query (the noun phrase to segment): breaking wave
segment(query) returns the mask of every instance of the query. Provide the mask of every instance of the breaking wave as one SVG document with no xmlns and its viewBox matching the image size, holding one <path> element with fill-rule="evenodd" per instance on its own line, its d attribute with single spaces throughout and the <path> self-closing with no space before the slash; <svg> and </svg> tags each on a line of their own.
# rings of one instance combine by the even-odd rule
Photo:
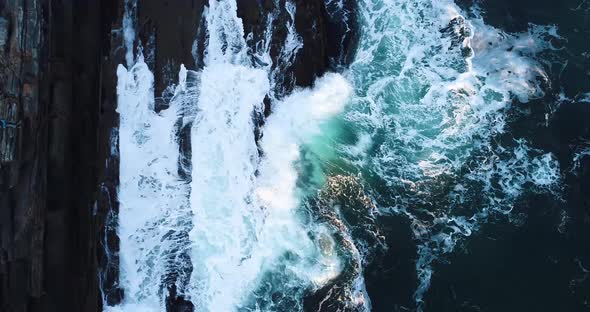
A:
<svg viewBox="0 0 590 312">
<path fill-rule="evenodd" d="M 140 53 L 133 55 L 133 13 L 126 10 L 124 22 L 127 67 L 118 66 L 118 111 L 121 116 L 119 139 L 121 164 L 119 196 L 120 282 L 125 294 L 124 302 L 108 311 L 163 311 L 167 295 L 183 296 L 199 311 L 291 311 L 314 310 L 371 311 L 371 301 L 365 287 L 364 270 L 373 258 L 388 247 L 379 227 L 380 217 L 395 214 L 409 219 L 417 245 L 416 272 L 419 282 L 414 294 L 417 310 L 422 310 L 434 263 L 450 253 L 484 223 L 500 217 L 519 222 L 511 213 L 518 199 L 529 192 L 559 194 L 561 178 L 557 158 L 506 131 L 519 117 L 517 109 L 542 96 L 549 81 L 537 56 L 553 49 L 552 40 L 560 40 L 554 28 L 531 25 L 525 33 L 507 33 L 484 24 L 477 11 L 464 12 L 451 0 L 362 0 L 359 4 L 360 41 L 352 66 L 341 74 L 329 73 L 317 80 L 314 87 L 285 94 L 282 75 L 303 44 L 294 27 L 295 5 L 288 1 L 282 8 L 291 19 L 279 63 L 273 66 L 269 51 L 276 11 L 268 15 L 265 35 L 252 52 L 248 43 L 255 36 L 245 33 L 234 1 L 211 1 L 204 14 L 207 36 L 203 70 L 194 72 L 182 67 L 167 110 L 154 111 L 153 76 Z M 349 19 L 350 12 L 341 1 L 326 0 L 329 16 Z M 272 113 L 262 126 L 257 123 L 266 97 L 272 99 Z M 573 165 L 588 152 L 580 151 Z"/>
</svg>

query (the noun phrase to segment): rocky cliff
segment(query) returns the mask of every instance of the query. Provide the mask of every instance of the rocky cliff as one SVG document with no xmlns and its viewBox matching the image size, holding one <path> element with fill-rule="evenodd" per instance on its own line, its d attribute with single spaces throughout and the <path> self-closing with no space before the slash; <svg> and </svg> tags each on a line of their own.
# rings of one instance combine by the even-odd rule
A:
<svg viewBox="0 0 590 312">
<path fill-rule="evenodd" d="M 0 311 L 98 311 L 102 300 L 98 285 L 98 259 L 102 249 L 99 245 L 104 212 L 98 210 L 96 203 L 99 182 L 104 173 L 110 129 L 115 123 L 114 79 L 110 54 L 110 34 L 114 18 L 120 9 L 113 1 L 97 1 L 9 0 L 0 2 L 0 118 L 21 123 L 18 129 L 0 129 Z"/>
<path fill-rule="evenodd" d="M 121 24 L 124 8 L 123 0 L 96 0 L 76 1 L 54 0 L 0 0 L 0 118 L 20 123 L 18 128 L 0 129 L 0 311 L 22 312 L 45 311 L 101 311 L 103 302 L 116 303 L 125 296 L 118 286 L 118 240 L 115 230 L 118 207 L 116 195 L 118 180 L 116 91 L 116 64 L 124 63 Z M 192 69 L 201 68 L 205 34 L 201 20 L 206 0 L 179 1 L 143 0 L 138 3 L 136 25 L 147 60 L 156 77 L 155 93 L 159 110 L 167 106 L 166 87 L 175 80 L 181 63 Z M 307 1 L 296 0 L 295 25 L 304 45 L 282 82 L 286 94 L 296 86 L 309 86 L 329 68 L 337 69 L 349 59 L 354 46 L 354 33 L 349 20 L 342 25 L 321 0 Z M 264 19 L 275 6 L 284 7 L 285 1 L 240 1 L 237 15 L 243 18 L 245 31 L 255 38 L 260 36 Z M 283 13 L 275 22 L 277 26 L 272 39 L 274 62 L 285 39 L 287 14 Z M 191 307 L 180 298 L 168 298 L 168 311 L 185 311 Z M 249 42 L 255 50 L 255 40 Z"/>
</svg>

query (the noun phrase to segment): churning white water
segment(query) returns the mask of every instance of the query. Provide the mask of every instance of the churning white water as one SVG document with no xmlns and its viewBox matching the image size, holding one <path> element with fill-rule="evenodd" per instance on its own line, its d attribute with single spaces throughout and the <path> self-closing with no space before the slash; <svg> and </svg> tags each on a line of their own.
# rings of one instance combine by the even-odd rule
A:
<svg viewBox="0 0 590 312">
<path fill-rule="evenodd" d="M 416 310 L 420 310 L 430 283 L 433 263 L 474 232 L 492 215 L 510 216 L 515 201 L 526 192 L 554 192 L 560 178 L 556 159 L 551 154 L 532 148 L 524 138 L 504 138 L 512 107 L 540 97 L 547 78 L 535 56 L 553 48 L 550 41 L 557 37 L 553 28 L 532 26 L 527 33 L 509 34 L 485 25 L 477 12 L 463 12 L 450 0 L 360 0 L 359 9 L 361 32 L 357 55 L 349 71 L 342 75 L 330 73 L 317 80 L 313 89 L 298 89 L 286 96 L 280 88 L 281 75 L 303 44 L 294 28 L 295 6 L 289 0 L 284 8 L 291 19 L 278 66 L 271 72 L 270 41 L 277 12 L 269 13 L 265 35 L 255 51 L 250 51 L 246 40 L 252 40 L 236 14 L 236 2 L 211 0 L 204 14 L 208 34 L 202 71 L 181 70 L 169 108 L 157 113 L 154 109 L 153 75 L 140 54 L 134 56 L 133 4 L 129 3 L 123 20 L 127 67 L 118 66 L 118 95 L 120 162 L 119 215 L 120 259 L 120 284 L 125 294 L 123 302 L 107 311 L 163 311 L 170 283 L 200 311 L 302 311 L 302 297 L 350 273 L 345 286 L 351 306 L 371 309 L 362 274 L 367 256 L 382 245 L 372 224 L 360 232 L 353 222 L 375 223 L 379 215 L 398 214 L 409 218 L 418 248 L 416 268 L 419 284 L 415 292 Z M 334 206 L 308 208 L 319 188 L 339 179 L 353 183 L 357 200 L 370 209 Z M 255 136 L 256 118 L 262 114 L 264 97 L 273 99 L 272 113 L 266 121 L 258 145 Z M 181 128 L 190 127 L 190 156 L 181 154 Z M 343 1 L 325 0 L 331 11 L 343 6 Z M 359 191 L 363 186 L 379 196 L 370 197 Z"/>
<path fill-rule="evenodd" d="M 282 273 L 300 290 L 293 292 L 293 297 L 302 296 L 304 290 L 319 287 L 339 274 L 341 268 L 336 254 L 324 246 L 333 244 L 330 232 L 320 225 L 305 224 L 300 215 L 296 182 L 298 174 L 294 166 L 299 157 L 299 146 L 317 135 L 321 122 L 342 110 L 351 92 L 351 87 L 342 76 L 331 74 L 321 79 L 314 89 L 297 91 L 292 95 L 275 103 L 276 114 L 269 118 L 264 129 L 265 135 L 258 148 L 254 135 L 254 117 L 261 112 L 264 97 L 272 92 L 271 79 L 278 73 L 269 73 L 269 66 L 258 68 L 251 63 L 241 21 L 236 15 L 236 3 L 232 1 L 211 1 L 205 13 L 208 36 L 204 69 L 198 72 L 181 69 L 178 86 L 168 108 L 158 113 L 154 112 L 153 76 L 140 53 L 135 62 L 128 56 L 128 69 L 120 65 L 118 71 L 118 111 L 121 115 L 120 130 L 120 152 L 121 162 L 119 195 L 120 205 L 118 234 L 121 240 L 120 284 L 125 293 L 124 301 L 116 307 L 106 307 L 110 311 L 161 311 L 165 309 L 165 297 L 168 291 L 164 282 L 170 274 L 181 275 L 174 281 L 178 292 L 193 303 L 197 311 L 234 311 L 246 306 L 255 308 L 256 292 L 267 273 L 287 267 Z M 179 153 L 179 127 L 191 126 L 191 165 L 182 169 L 191 171 L 191 180 L 183 179 L 178 173 L 184 156 Z M 290 61 L 301 45 L 291 25 L 281 60 Z M 125 43 L 130 50 L 134 37 L 131 21 L 124 24 Z M 285 8 L 293 19 L 295 6 L 289 3 Z M 280 282 L 272 286 L 278 290 L 291 287 Z M 271 302 L 265 308 L 273 309 Z M 264 156 L 260 158 L 259 147 Z"/>
</svg>

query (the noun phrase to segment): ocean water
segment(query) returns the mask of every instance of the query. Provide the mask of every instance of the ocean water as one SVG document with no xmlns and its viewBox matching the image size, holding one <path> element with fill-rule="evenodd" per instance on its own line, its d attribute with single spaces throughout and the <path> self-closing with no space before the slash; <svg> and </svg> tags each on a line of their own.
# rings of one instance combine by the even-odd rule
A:
<svg viewBox="0 0 590 312">
<path fill-rule="evenodd" d="M 362 33 L 356 58 L 346 75 L 355 85 L 355 94 L 346 110 L 333 124 L 332 135 L 321 142 L 330 141 L 332 150 L 328 159 L 318 157 L 317 164 L 326 176 L 343 174 L 358 177 L 366 187 L 376 207 L 372 217 L 378 225 L 382 217 L 397 215 L 408 220 L 416 246 L 415 273 L 418 281 L 413 294 L 414 304 L 407 308 L 421 310 L 432 279 L 433 264 L 455 251 L 455 247 L 478 231 L 488 220 L 503 217 L 518 223 L 511 213 L 518 199 L 529 194 L 542 193 L 558 197 L 560 190 L 560 165 L 553 154 L 531 147 L 525 138 L 505 136 L 513 105 L 525 105 L 532 100 L 543 96 L 543 85 L 549 79 L 535 56 L 554 48 L 551 40 L 560 40 L 554 28 L 531 25 L 527 32 L 510 34 L 487 25 L 476 15 L 471 18 L 451 1 L 368 1 L 360 4 L 361 28 Z M 322 153 L 317 146 L 307 146 L 315 154 Z"/>
<path fill-rule="evenodd" d="M 271 21 L 253 63 L 235 1 L 211 1 L 205 12 L 207 39 L 203 70 L 192 71 L 182 67 L 168 110 L 154 112 L 153 76 L 140 51 L 134 51 L 133 4 L 127 6 L 124 21 L 127 64 L 118 66 L 118 95 L 120 163 L 120 212 L 117 232 L 121 240 L 120 284 L 126 296 L 121 304 L 104 309 L 108 311 L 165 311 L 165 298 L 171 289 L 194 305 L 195 311 L 516 311 L 529 306 L 530 294 L 514 299 L 497 290 L 516 291 L 510 283 L 526 287 L 526 282 L 514 283 L 507 277 L 495 282 L 492 272 L 532 274 L 491 268 L 511 265 L 517 252 L 505 246 L 535 245 L 544 235 L 515 235 L 530 225 L 531 232 L 562 231 L 564 227 L 543 224 L 537 216 L 549 213 L 567 223 L 568 213 L 564 208 L 567 174 L 576 175 L 589 150 L 579 146 L 566 169 L 554 150 L 541 145 L 527 133 L 545 130 L 560 105 L 543 102 L 553 90 L 551 68 L 559 59 L 566 41 L 557 26 L 529 24 L 524 32 L 507 32 L 487 24 L 479 7 L 462 8 L 450 0 L 359 0 L 357 15 L 360 35 L 356 54 L 349 68 L 319 77 L 314 86 L 285 95 L 280 85 L 283 66 L 272 69 L 268 48 Z M 292 19 L 280 60 L 288 65 L 303 45 L 294 28 L 295 5 L 288 1 L 284 9 Z M 272 112 L 262 128 L 263 136 L 257 144 L 254 133 L 265 96 L 273 99 Z M 583 274 L 563 287 L 573 292 L 583 289 L 590 265 L 578 256 L 576 266 Z M 183 153 L 181 133 L 189 130 L 191 153 Z M 326 2 L 333 12 L 344 4 L 331 0 Z M 589 303 L 583 301 L 563 305 L 579 308 Z M 540 120 L 523 131 L 517 125 L 531 124 L 530 120 Z M 505 233 L 513 233 L 514 245 Z"/>
</svg>

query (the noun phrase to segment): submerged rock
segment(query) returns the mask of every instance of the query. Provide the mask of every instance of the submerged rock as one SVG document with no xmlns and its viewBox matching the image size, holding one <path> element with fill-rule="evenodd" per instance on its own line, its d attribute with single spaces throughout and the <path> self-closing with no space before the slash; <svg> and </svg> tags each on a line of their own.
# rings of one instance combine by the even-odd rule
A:
<svg viewBox="0 0 590 312">
<path fill-rule="evenodd" d="M 387 249 L 385 239 L 375 221 L 375 204 L 365 191 L 361 182 L 356 176 L 336 175 L 327 178 L 324 188 L 319 193 L 315 206 L 319 213 L 321 222 L 325 222 L 333 231 L 332 235 L 337 242 L 335 249 L 343 263 L 343 268 L 340 274 L 317 290 L 310 291 L 304 299 L 305 311 L 366 311 L 371 304 L 364 288 L 360 288 L 364 276 L 363 267 L 376 256 Z M 321 236 L 319 240 L 320 245 L 325 245 Z M 328 250 L 335 247 L 330 246 Z"/>
</svg>

